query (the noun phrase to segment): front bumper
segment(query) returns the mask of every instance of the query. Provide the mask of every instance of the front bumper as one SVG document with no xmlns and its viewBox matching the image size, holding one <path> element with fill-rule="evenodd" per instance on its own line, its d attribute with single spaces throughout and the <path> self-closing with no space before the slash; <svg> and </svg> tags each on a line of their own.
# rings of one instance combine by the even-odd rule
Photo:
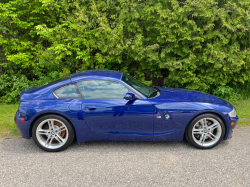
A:
<svg viewBox="0 0 250 187">
<path fill-rule="evenodd" d="M 239 119 L 237 115 L 236 117 L 228 117 L 228 119 L 226 123 L 226 133 L 224 139 L 224 140 L 231 139 L 232 137 L 233 129 L 237 126 L 238 120 Z M 234 122 L 234 125 L 231 125 L 232 122 Z"/>
</svg>

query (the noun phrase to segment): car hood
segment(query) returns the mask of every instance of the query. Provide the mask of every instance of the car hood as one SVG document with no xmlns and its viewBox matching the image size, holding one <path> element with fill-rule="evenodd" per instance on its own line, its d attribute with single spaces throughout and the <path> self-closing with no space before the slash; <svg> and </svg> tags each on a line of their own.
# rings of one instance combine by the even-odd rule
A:
<svg viewBox="0 0 250 187">
<path fill-rule="evenodd" d="M 161 92 L 160 95 L 152 99 L 156 101 L 159 100 L 164 100 L 170 102 L 196 102 L 209 103 L 225 105 L 231 107 L 233 107 L 230 103 L 222 99 L 209 94 L 207 94 L 200 92 L 185 89 L 175 88 L 171 88 L 157 87 L 160 91 Z"/>
</svg>

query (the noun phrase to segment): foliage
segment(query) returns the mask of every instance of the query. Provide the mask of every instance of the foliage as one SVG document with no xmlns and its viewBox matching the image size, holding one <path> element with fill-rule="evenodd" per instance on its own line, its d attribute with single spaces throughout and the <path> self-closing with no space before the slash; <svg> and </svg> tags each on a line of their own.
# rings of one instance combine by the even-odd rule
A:
<svg viewBox="0 0 250 187">
<path fill-rule="evenodd" d="M 19 96 L 21 91 L 27 88 L 45 84 L 49 82 L 54 79 L 58 78 L 59 77 L 59 73 L 57 72 L 52 72 L 45 76 L 40 76 L 40 79 L 31 81 L 27 79 L 27 77 L 19 72 L 17 73 L 11 72 L 10 76 L 6 74 L 0 75 L 0 103 L 17 103 L 19 100 Z"/>
<path fill-rule="evenodd" d="M 61 75 L 92 69 L 111 69 L 125 72 L 148 84 L 163 85 L 174 87 L 181 87 L 208 92 L 227 97 L 230 89 L 235 87 L 239 84 L 243 85 L 250 81 L 250 39 L 249 35 L 250 23 L 250 0 L 150 0 L 146 1 L 142 0 L 135 1 L 123 0 L 84 0 L 13 0 L 0 3 L 0 65 L 1 85 L 0 96 L 3 102 L 16 102 L 21 89 L 25 88 L 48 75 L 48 72 L 57 72 Z M 8 93 L 7 88 L 15 84 L 12 93 Z"/>
<path fill-rule="evenodd" d="M 219 97 L 223 98 L 227 100 L 233 101 L 238 100 L 242 100 L 244 96 L 244 95 L 241 94 L 236 91 L 232 88 L 228 86 L 219 86 L 217 89 L 213 90 L 213 95 L 215 95 Z"/>
<path fill-rule="evenodd" d="M 246 82 L 243 84 L 238 84 L 233 87 L 235 93 L 242 96 L 241 99 L 246 99 L 250 98 L 250 82 Z"/>
</svg>

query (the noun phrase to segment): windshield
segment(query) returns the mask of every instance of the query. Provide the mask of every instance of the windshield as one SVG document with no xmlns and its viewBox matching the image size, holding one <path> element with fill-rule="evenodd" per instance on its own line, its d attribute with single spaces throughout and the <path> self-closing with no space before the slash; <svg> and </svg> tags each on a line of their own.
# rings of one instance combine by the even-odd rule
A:
<svg viewBox="0 0 250 187">
<path fill-rule="evenodd" d="M 150 87 L 146 85 L 132 77 L 128 75 L 124 74 L 123 73 L 122 79 L 125 83 L 129 85 L 138 91 L 145 96 L 149 98 L 154 97 L 157 95 L 157 89 L 156 89 L 152 87 Z"/>
</svg>

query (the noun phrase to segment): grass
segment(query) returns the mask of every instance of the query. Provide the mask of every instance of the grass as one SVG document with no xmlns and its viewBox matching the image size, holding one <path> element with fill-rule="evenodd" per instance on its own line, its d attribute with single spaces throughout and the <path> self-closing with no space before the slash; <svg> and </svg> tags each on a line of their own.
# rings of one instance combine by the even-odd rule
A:
<svg viewBox="0 0 250 187">
<path fill-rule="evenodd" d="M 18 130 L 15 125 L 14 120 L 14 116 L 18 108 L 18 105 L 16 104 L 0 104 L 0 138 L 11 138 L 20 137 Z M 245 100 L 230 102 L 236 107 L 237 111 L 237 115 L 238 115 L 240 119 L 238 123 L 238 127 L 250 127 L 250 99 Z"/>
<path fill-rule="evenodd" d="M 14 122 L 14 117 L 19 105 L 15 104 L 0 104 L 0 138 L 6 138 L 19 137 L 19 133 L 17 128 Z"/>
<path fill-rule="evenodd" d="M 250 127 L 250 98 L 246 100 L 244 100 L 231 102 L 231 104 L 233 104 L 237 111 L 237 114 L 240 119 L 239 119 L 238 123 L 238 127 Z"/>
</svg>

